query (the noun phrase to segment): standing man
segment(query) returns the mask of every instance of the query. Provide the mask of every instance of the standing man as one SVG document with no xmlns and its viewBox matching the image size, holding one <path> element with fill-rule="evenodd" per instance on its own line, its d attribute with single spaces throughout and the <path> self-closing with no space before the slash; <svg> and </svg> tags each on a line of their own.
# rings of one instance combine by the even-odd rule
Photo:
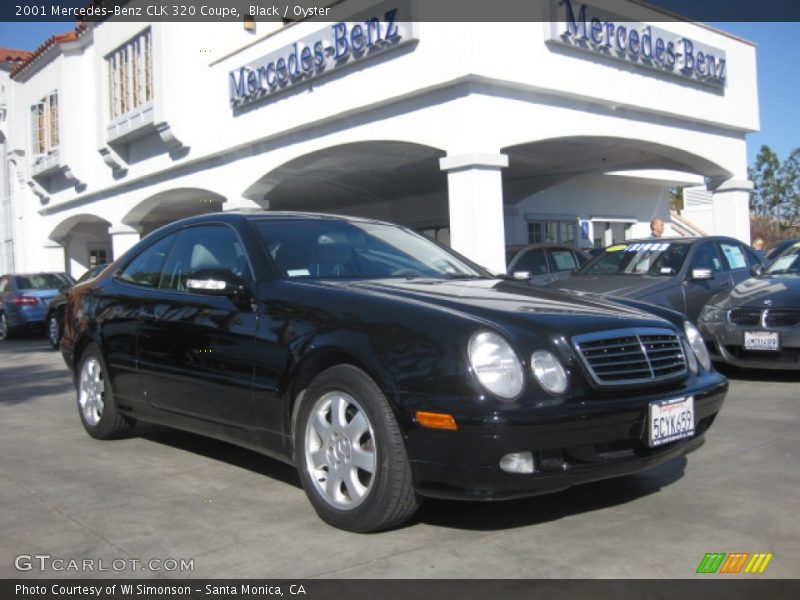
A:
<svg viewBox="0 0 800 600">
<path fill-rule="evenodd" d="M 650 223 L 651 233 L 651 238 L 659 238 L 663 236 L 664 230 L 664 223 L 663 219 L 657 217 L 653 219 Z"/>
</svg>

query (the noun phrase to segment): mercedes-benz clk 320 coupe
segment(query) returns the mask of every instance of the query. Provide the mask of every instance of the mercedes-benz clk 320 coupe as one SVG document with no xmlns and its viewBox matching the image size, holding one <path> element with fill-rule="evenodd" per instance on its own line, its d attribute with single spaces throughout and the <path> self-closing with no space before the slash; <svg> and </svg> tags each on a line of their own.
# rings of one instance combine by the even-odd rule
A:
<svg viewBox="0 0 800 600">
<path fill-rule="evenodd" d="M 408 229 L 372 220 L 297 213 L 235 212 L 200 216 L 170 224 L 148 235 L 99 277 L 75 288 L 69 298 L 61 349 L 75 377 L 79 415 L 87 432 L 99 440 L 124 436 L 138 419 L 182 429 L 238 444 L 297 466 L 307 497 L 323 520 L 339 528 L 364 532 L 390 528 L 410 519 L 424 497 L 488 500 L 515 498 L 560 490 L 575 484 L 638 472 L 698 448 L 723 403 L 728 382 L 713 370 L 699 332 L 678 313 L 630 300 L 620 303 L 545 290 L 498 278 L 468 260 Z"/>
</svg>

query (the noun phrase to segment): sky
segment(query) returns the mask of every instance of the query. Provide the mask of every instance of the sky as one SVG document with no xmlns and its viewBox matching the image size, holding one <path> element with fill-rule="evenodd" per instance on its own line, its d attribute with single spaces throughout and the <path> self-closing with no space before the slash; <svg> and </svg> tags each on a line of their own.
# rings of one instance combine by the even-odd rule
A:
<svg viewBox="0 0 800 600">
<path fill-rule="evenodd" d="M 800 22 L 725 22 L 709 24 L 756 43 L 761 131 L 748 135 L 748 164 L 752 166 L 761 145 L 769 145 L 783 161 L 791 151 L 800 147 L 800 118 L 797 107 L 800 102 L 800 79 L 795 61 L 800 54 Z M 70 23 L 18 22 L 0 22 L 0 47 L 33 50 L 51 35 L 70 30 Z"/>
</svg>

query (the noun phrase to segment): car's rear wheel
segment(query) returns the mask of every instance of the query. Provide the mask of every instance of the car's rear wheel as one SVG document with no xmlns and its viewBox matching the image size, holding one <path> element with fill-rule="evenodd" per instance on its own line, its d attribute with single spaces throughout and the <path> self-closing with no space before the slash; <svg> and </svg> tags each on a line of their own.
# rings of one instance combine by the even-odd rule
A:
<svg viewBox="0 0 800 600">
<path fill-rule="evenodd" d="M 399 525 L 410 518 L 419 507 L 420 500 L 413 488 L 411 472 L 400 430 L 386 398 L 374 381 L 357 367 L 340 364 L 323 372 L 312 381 L 299 408 L 295 433 L 296 461 L 304 488 L 313 506 L 322 519 L 335 527 L 358 532 L 377 531 Z"/>
<path fill-rule="evenodd" d="M 60 340 L 62 334 L 61 327 L 61 323 L 56 313 L 52 313 L 48 318 L 47 324 L 48 334 L 48 339 L 53 348 L 58 349 Z"/>
<path fill-rule="evenodd" d="M 12 333 L 7 320 L 5 313 L 0 312 L 0 340 L 7 340 L 12 337 Z"/>
<path fill-rule="evenodd" d="M 84 427 L 91 436 L 98 439 L 113 439 L 123 437 L 129 433 L 135 424 L 135 420 L 120 413 L 115 401 L 111 384 L 106 366 L 99 348 L 93 344 L 86 349 L 81 357 L 78 370 L 77 389 L 77 400 L 80 417 Z"/>
</svg>

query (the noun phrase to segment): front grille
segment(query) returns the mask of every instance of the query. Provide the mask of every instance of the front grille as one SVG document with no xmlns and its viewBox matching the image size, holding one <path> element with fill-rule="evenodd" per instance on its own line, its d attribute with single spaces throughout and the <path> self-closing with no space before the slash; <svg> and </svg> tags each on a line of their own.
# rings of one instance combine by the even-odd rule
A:
<svg viewBox="0 0 800 600">
<path fill-rule="evenodd" d="M 797 325 L 800 321 L 800 310 L 768 309 L 765 316 L 765 325 L 769 327 L 789 327 Z"/>
<path fill-rule="evenodd" d="M 730 309 L 729 316 L 730 322 L 737 325 L 752 326 L 763 325 L 767 327 L 791 327 L 800 323 L 800 310 L 794 309 L 772 309 L 744 308 Z"/>
<path fill-rule="evenodd" d="M 679 336 L 671 330 L 652 328 L 637 328 L 610 331 L 574 336 L 573 342 L 578 353 L 588 371 L 596 383 L 602 386 L 631 385 L 669 380 L 684 375 L 687 369 L 685 356 Z"/>
<path fill-rule="evenodd" d="M 752 325 L 750 326 L 758 325 L 761 321 L 761 309 L 739 308 L 736 309 L 732 309 L 729 314 L 729 318 L 732 323 L 739 325 Z"/>
</svg>

